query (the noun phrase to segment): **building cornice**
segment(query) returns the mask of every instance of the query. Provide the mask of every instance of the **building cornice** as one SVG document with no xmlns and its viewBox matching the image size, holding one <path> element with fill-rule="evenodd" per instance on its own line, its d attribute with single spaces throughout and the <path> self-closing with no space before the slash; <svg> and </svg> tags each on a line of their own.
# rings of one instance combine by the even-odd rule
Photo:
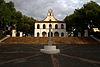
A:
<svg viewBox="0 0 100 67">
<path fill-rule="evenodd" d="M 64 23 L 66 22 L 60 21 L 37 21 L 34 23 Z"/>
</svg>

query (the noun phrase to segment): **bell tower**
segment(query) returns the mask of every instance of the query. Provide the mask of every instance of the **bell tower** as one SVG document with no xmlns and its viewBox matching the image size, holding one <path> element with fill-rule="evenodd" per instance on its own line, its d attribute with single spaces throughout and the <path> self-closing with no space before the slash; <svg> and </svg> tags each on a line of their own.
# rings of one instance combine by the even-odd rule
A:
<svg viewBox="0 0 100 67">
<path fill-rule="evenodd" d="M 48 11 L 48 16 L 53 16 L 53 11 L 54 10 L 50 9 Z"/>
<path fill-rule="evenodd" d="M 43 20 L 46 21 L 51 21 L 49 20 L 53 21 L 57 21 L 54 16 L 53 11 L 52 9 L 49 9 L 47 15 L 47 17 Z"/>
</svg>

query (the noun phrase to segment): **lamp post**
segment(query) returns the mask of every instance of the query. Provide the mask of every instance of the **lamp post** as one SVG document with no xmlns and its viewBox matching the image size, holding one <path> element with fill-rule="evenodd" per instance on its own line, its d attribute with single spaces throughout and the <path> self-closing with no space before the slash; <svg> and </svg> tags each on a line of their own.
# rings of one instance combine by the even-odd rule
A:
<svg viewBox="0 0 100 67">
<path fill-rule="evenodd" d="M 51 36 L 51 26 L 49 26 L 49 40 L 48 38 L 49 42 L 48 40 L 48 45 L 52 45 Z"/>
</svg>

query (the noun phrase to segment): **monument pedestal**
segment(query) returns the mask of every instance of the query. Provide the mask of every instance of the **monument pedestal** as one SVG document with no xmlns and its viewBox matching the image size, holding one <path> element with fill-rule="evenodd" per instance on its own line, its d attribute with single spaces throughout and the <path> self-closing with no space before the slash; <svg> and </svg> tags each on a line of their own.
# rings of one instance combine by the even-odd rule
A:
<svg viewBox="0 0 100 67">
<path fill-rule="evenodd" d="M 40 52 L 48 54 L 56 54 L 60 53 L 60 50 L 55 48 L 57 47 L 56 46 L 48 45 L 43 47 L 45 48 L 44 49 L 40 49 Z"/>
</svg>

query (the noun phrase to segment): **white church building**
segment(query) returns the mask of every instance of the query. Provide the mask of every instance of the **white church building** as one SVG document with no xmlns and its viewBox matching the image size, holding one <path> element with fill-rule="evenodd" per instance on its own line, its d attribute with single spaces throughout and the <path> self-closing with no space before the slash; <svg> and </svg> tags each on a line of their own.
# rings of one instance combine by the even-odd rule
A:
<svg viewBox="0 0 100 67">
<path fill-rule="evenodd" d="M 54 17 L 53 10 L 49 9 L 47 15 L 47 16 L 44 20 L 40 21 L 36 21 L 35 23 L 34 36 L 35 37 L 49 37 L 49 30 L 51 26 L 51 36 L 54 37 L 65 37 L 66 35 L 66 23 L 62 22 L 64 21 L 59 21 Z"/>
</svg>

